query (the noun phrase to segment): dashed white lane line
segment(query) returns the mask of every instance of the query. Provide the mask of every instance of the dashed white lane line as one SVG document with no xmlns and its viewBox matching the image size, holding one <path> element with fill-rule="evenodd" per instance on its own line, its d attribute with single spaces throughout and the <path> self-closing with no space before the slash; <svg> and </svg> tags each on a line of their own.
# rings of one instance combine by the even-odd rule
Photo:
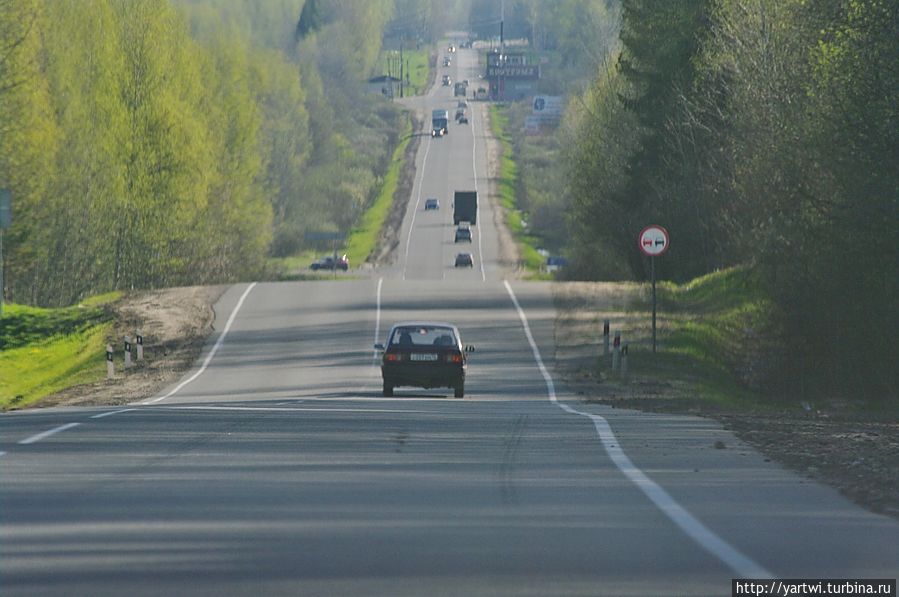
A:
<svg viewBox="0 0 899 597">
<path fill-rule="evenodd" d="M 253 281 L 247 288 L 241 296 L 228 319 L 224 329 L 210 352 L 207 356 L 199 370 L 190 377 L 179 384 L 166 395 L 139 403 L 145 405 L 154 404 L 162 401 L 172 396 L 184 387 L 199 377 L 206 369 L 211 361 L 222 345 L 242 305 L 249 294 L 258 283 Z"/>
<path fill-rule="evenodd" d="M 526 315 L 508 281 L 503 282 L 517 311 L 538 368 L 545 381 L 549 398 L 551 402 L 566 412 L 591 419 L 608 456 L 620 471 L 644 493 L 653 503 L 663 513 L 697 544 L 729 567 L 737 576 L 745 578 L 775 578 L 770 572 L 728 543 L 704 525 L 632 462 L 621 447 L 607 420 L 601 416 L 577 410 L 557 400 L 554 383 L 542 360 L 540 353 L 530 329 Z"/>
<path fill-rule="evenodd" d="M 136 410 L 137 409 L 120 409 L 122 410 L 112 411 L 106 412 L 91 416 L 90 419 L 100 419 L 122 413 L 129 412 Z"/>
<path fill-rule="evenodd" d="M 18 442 L 21 445 L 28 445 L 33 444 L 56 434 L 81 425 L 79 422 L 72 422 L 29 437 Z"/>
</svg>

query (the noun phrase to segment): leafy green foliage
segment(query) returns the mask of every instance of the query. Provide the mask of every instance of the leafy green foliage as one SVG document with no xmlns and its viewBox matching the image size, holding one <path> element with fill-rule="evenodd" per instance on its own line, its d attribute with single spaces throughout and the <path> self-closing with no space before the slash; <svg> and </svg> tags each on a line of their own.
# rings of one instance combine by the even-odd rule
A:
<svg viewBox="0 0 899 597">
<path fill-rule="evenodd" d="M 897 295 L 899 196 L 899 110 L 894 98 L 899 84 L 899 4 L 877 0 L 829 0 L 820 4 L 794 0 L 649 2 L 623 1 L 622 45 L 569 117 L 577 136 L 569 158 L 574 272 L 586 277 L 647 276 L 647 263 L 634 248 L 635 235 L 645 223 L 665 224 L 672 236 L 672 249 L 656 263 L 663 278 L 681 280 L 737 262 L 755 263 L 773 317 L 778 323 L 791 360 L 769 374 L 782 390 L 808 395 L 831 393 L 881 400 L 896 398 L 898 312 L 887 298 Z"/>
<path fill-rule="evenodd" d="M 304 240 L 307 230 L 351 230 L 377 193 L 404 121 L 398 108 L 363 93 L 365 80 L 376 70 L 383 35 L 394 12 L 395 0 L 349 1 L 273 0 L 261 3 L 232 0 L 64 0 L 49 3 L 36 0 L 0 0 L 0 183 L 14 192 L 14 225 L 5 237 L 6 299 L 42 305 L 68 305 L 89 294 L 117 289 L 229 281 L 258 276 L 271 256 L 283 256 L 313 248 Z M 301 37 L 295 35 L 302 15 L 306 15 Z M 417 2 L 431 9 L 432 0 Z"/>
</svg>

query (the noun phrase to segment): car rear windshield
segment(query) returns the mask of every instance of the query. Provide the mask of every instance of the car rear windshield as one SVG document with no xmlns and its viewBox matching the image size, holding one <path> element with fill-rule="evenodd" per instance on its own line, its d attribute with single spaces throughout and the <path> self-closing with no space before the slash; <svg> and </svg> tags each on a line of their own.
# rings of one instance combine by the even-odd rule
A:
<svg viewBox="0 0 899 597">
<path fill-rule="evenodd" d="M 390 346 L 453 346 L 457 344 L 453 329 L 445 327 L 435 326 L 404 326 L 395 329 L 390 340 Z"/>
</svg>

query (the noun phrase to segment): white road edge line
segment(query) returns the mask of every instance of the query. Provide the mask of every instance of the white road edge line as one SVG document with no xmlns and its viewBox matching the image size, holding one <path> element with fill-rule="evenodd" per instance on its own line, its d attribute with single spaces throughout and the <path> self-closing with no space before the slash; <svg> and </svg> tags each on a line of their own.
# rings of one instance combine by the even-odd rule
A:
<svg viewBox="0 0 899 597">
<path fill-rule="evenodd" d="M 475 192 L 478 193 L 476 159 L 476 130 L 477 120 L 475 117 L 475 110 L 472 110 L 472 133 L 473 141 L 472 158 L 473 172 Z M 484 256 L 482 246 L 482 236 L 480 232 L 480 227 L 477 231 L 478 243 L 478 253 L 480 268 L 482 276 L 482 282 L 486 282 L 486 276 L 484 264 Z M 480 209 L 480 199 L 476 205 L 476 219 L 481 222 Z M 483 226 L 483 221 L 480 225 Z"/>
<path fill-rule="evenodd" d="M 433 138 L 429 135 L 428 142 L 423 160 L 421 171 L 419 178 L 417 198 L 407 237 L 407 240 L 404 255 L 402 280 L 405 280 L 408 263 L 408 257 L 410 248 L 411 238 L 414 228 L 415 219 L 419 209 L 422 193 L 423 179 L 430 148 Z"/>
<path fill-rule="evenodd" d="M 18 442 L 21 445 L 28 445 L 33 444 L 63 431 L 79 426 L 82 423 L 76 422 L 72 422 L 29 437 Z"/>
<path fill-rule="evenodd" d="M 526 315 L 508 281 L 504 280 L 505 287 L 517 311 L 535 360 L 545 381 L 550 402 L 569 413 L 591 419 L 599 437 L 609 457 L 619 470 L 645 494 L 655 505 L 661 511 L 697 544 L 725 564 L 738 576 L 744 578 L 774 578 L 773 574 L 728 543 L 704 525 L 673 498 L 659 485 L 650 479 L 642 470 L 635 466 L 620 446 L 607 420 L 601 416 L 576 410 L 564 403 L 558 401 L 553 380 L 543 362 L 538 348 L 530 329 Z"/>
<path fill-rule="evenodd" d="M 90 419 L 101 419 L 110 416 L 127 412 L 131 412 L 137 409 L 120 409 L 122 410 L 112 411 L 106 412 L 91 416 Z"/>
<path fill-rule="evenodd" d="M 206 369 L 214 356 L 222 345 L 235 319 L 237 314 L 248 295 L 257 284 L 257 282 L 252 282 L 243 293 L 233 310 L 228 320 L 224 329 L 210 352 L 207 356 L 199 370 L 190 377 L 179 384 L 167 394 L 161 397 L 145 401 L 138 403 L 145 405 L 154 404 L 162 401 L 170 397 L 200 376 Z"/>
</svg>

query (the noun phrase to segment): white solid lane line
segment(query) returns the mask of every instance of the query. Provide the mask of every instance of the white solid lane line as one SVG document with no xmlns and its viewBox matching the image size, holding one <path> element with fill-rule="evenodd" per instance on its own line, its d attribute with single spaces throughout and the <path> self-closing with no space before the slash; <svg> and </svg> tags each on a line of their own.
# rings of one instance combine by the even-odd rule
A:
<svg viewBox="0 0 899 597">
<path fill-rule="evenodd" d="M 18 442 L 21 445 L 29 445 L 40 441 L 58 433 L 81 425 L 81 423 L 73 422 L 49 430 L 35 435 Z"/>
<path fill-rule="evenodd" d="M 557 400 L 554 383 L 542 360 L 540 353 L 530 329 L 527 318 L 508 281 L 503 282 L 517 311 L 535 360 L 546 384 L 550 401 L 568 413 L 591 419 L 602 443 L 609 457 L 619 470 L 632 482 L 674 523 L 701 547 L 724 563 L 738 576 L 744 578 L 775 578 L 770 572 L 721 538 L 704 525 L 632 462 L 620 446 L 607 420 L 601 416 L 577 410 Z"/>
<path fill-rule="evenodd" d="M 427 145 L 423 160 L 418 186 L 417 198 L 409 228 L 407 235 L 407 240 L 404 255 L 402 280 L 406 280 L 406 273 L 408 265 L 408 258 L 410 249 L 411 237 L 414 230 L 414 226 L 417 213 L 419 209 L 422 192 L 423 180 L 430 148 L 433 138 L 429 136 Z"/>
<path fill-rule="evenodd" d="M 201 368 L 190 377 L 179 384 L 167 394 L 161 397 L 145 401 L 138 403 L 145 405 L 154 404 L 162 401 L 170 397 L 200 376 L 206 369 L 214 356 L 222 345 L 239 311 L 247 296 L 258 283 L 254 282 L 249 285 L 240 298 L 227 321 L 225 328 L 201 366 Z"/>
<path fill-rule="evenodd" d="M 475 115 L 476 110 L 472 109 L 472 135 L 473 139 L 472 152 L 473 175 L 475 191 L 478 194 L 476 158 L 476 142 L 477 136 L 476 131 L 477 119 Z M 486 276 L 484 264 L 484 256 L 482 246 L 482 235 L 480 231 L 482 228 L 478 228 L 476 232 L 478 240 L 478 256 L 482 278 L 482 282 L 486 282 Z M 476 219 L 483 228 L 483 222 L 481 221 L 480 208 L 480 197 L 476 205 Z"/>
</svg>

